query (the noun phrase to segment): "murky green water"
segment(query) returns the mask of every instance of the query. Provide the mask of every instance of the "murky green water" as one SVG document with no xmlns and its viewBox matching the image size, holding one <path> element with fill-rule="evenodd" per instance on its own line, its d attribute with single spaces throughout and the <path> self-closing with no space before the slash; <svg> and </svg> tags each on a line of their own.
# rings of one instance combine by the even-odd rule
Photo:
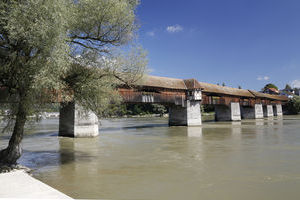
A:
<svg viewBox="0 0 300 200">
<path fill-rule="evenodd" d="M 217 199 L 261 199 L 265 200 L 300 199 L 300 116 L 285 116 L 284 119 L 246 120 L 239 122 L 207 122 L 201 127 L 168 127 L 166 119 L 151 118 L 145 119 L 124 119 L 102 120 L 100 137 L 85 139 L 61 138 L 57 137 L 58 120 L 48 120 L 37 126 L 35 132 L 40 133 L 26 136 L 23 143 L 25 151 L 20 163 L 35 169 L 34 177 L 75 198 L 122 199 Z M 4 147 L 7 141 L 5 137 L 0 142 L 0 146 Z"/>
</svg>

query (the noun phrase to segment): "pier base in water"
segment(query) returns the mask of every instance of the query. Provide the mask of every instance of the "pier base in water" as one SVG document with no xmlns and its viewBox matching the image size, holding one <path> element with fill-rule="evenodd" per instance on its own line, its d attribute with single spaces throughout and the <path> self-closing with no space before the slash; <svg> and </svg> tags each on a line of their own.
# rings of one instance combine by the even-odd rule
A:
<svg viewBox="0 0 300 200">
<path fill-rule="evenodd" d="M 263 109 L 264 117 L 273 117 L 274 116 L 273 107 L 272 105 L 265 105 L 267 106 L 263 106 Z"/>
<path fill-rule="evenodd" d="M 185 106 L 180 106 L 174 105 L 169 108 L 169 125 L 172 126 L 199 126 L 202 124 L 200 102 L 202 101 L 193 101 L 187 100 Z"/>
<path fill-rule="evenodd" d="M 277 104 L 273 106 L 274 117 L 275 116 L 282 116 L 283 115 L 282 106 L 281 104 Z"/>
<path fill-rule="evenodd" d="M 97 117 L 93 112 L 89 111 L 87 112 L 82 109 L 82 107 L 77 104 L 73 102 L 68 102 L 70 103 L 65 103 L 61 104 L 59 122 L 59 136 L 72 137 L 94 137 L 99 135 L 98 119 Z"/>
<path fill-rule="evenodd" d="M 218 121 L 240 121 L 241 119 L 241 117 L 240 104 L 236 102 L 231 102 L 229 106 L 225 105 L 215 105 L 215 120 Z"/>
<path fill-rule="evenodd" d="M 243 119 L 260 119 L 264 117 L 263 113 L 263 109 L 262 104 L 255 104 L 254 107 L 250 106 L 242 106 L 241 109 L 241 114 Z"/>
</svg>

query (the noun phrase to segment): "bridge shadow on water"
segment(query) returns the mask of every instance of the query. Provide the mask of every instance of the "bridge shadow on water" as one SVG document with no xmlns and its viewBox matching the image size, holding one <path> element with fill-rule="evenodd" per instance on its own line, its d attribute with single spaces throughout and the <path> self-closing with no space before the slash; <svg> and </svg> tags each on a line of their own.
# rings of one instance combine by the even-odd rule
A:
<svg viewBox="0 0 300 200">
<path fill-rule="evenodd" d="M 22 156 L 19 161 L 20 164 L 30 168 L 34 170 L 36 169 L 56 167 L 62 165 L 73 163 L 76 159 L 81 158 L 87 159 L 90 160 L 94 159 L 94 157 L 85 152 L 69 150 L 65 149 L 61 150 L 52 150 L 38 151 L 34 151 L 24 150 Z"/>
<path fill-rule="evenodd" d="M 169 125 L 167 124 L 144 124 L 142 125 L 132 126 L 116 127 L 107 127 L 101 128 L 100 126 L 100 131 L 109 131 L 124 130 L 138 129 L 149 128 L 164 127 L 169 127 Z"/>
</svg>

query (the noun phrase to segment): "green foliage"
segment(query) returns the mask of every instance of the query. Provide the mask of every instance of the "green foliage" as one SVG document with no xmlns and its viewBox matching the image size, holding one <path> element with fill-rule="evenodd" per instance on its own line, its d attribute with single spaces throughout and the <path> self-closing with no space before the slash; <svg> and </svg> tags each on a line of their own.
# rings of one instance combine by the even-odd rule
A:
<svg viewBox="0 0 300 200">
<path fill-rule="evenodd" d="M 57 97 L 51 91 L 59 91 L 63 100 L 68 101 L 75 100 L 85 108 L 93 110 L 100 116 L 104 115 L 111 102 L 120 102 L 115 90 L 115 86 L 120 83 L 132 84 L 140 79 L 144 72 L 147 63 L 146 54 L 140 47 L 133 46 L 132 50 L 122 51 L 119 46 L 129 44 L 135 38 L 137 27 L 135 16 L 135 8 L 139 4 L 139 0 L 82 0 L 78 1 L 68 0 L 53 0 L 49 1 L 43 0 L 6 0 L 0 2 L 0 86 L 8 87 L 12 99 L 17 99 L 21 102 L 26 103 L 26 109 L 27 115 L 41 110 L 45 101 Z M 12 110 L 17 106 L 12 106 Z"/>
<path fill-rule="evenodd" d="M 164 106 L 160 104 L 152 104 L 153 111 L 155 114 L 159 114 L 162 115 L 166 113 L 167 112 L 167 108 Z"/>
<path fill-rule="evenodd" d="M 292 88 L 289 84 L 286 84 L 285 89 L 285 90 L 289 91 L 293 89 Z"/>
<path fill-rule="evenodd" d="M 201 106 L 201 110 L 204 114 L 205 111 L 205 113 L 214 112 L 215 110 L 214 105 L 206 104 L 202 105 Z"/>
<path fill-rule="evenodd" d="M 66 33 L 66 29 L 64 15 L 60 14 L 65 12 L 66 6 L 66 2 L 61 0 L 47 1 L 14 1 L 2 1 L 0 4 L 0 48 L 0 84 L 16 90 L 19 94 L 21 90 L 29 92 L 33 95 L 36 89 L 45 88 L 59 88 L 60 81 L 59 78 L 61 74 L 65 72 L 68 67 L 68 63 L 69 45 L 65 42 L 67 39 L 67 35 L 61 33 Z"/>
<path fill-rule="evenodd" d="M 270 88 L 276 88 L 274 89 L 278 90 L 278 87 L 275 85 L 271 83 L 267 84 L 266 84 L 262 90 L 265 91 Z"/>
<path fill-rule="evenodd" d="M 136 115 L 156 114 L 158 114 L 161 116 L 166 113 L 167 113 L 167 109 L 164 105 L 156 104 L 124 104 L 120 105 L 116 104 L 110 104 L 109 107 L 110 108 L 106 110 L 109 111 L 105 113 L 105 116 L 108 117 L 116 116 L 121 117 L 127 115 L 127 116 Z"/>
<path fill-rule="evenodd" d="M 287 108 L 290 114 L 296 114 L 300 113 L 300 98 L 299 96 L 295 96 L 291 99 L 290 99 L 287 105 Z"/>
</svg>

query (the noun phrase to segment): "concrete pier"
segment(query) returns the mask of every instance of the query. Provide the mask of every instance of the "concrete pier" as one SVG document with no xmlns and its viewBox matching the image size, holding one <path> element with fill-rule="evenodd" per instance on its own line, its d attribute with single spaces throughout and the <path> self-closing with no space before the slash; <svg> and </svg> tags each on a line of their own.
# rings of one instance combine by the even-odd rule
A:
<svg viewBox="0 0 300 200">
<path fill-rule="evenodd" d="M 241 119 L 241 115 L 240 104 L 236 102 L 232 102 L 229 106 L 225 105 L 215 105 L 215 120 L 218 121 L 240 121 Z"/>
<path fill-rule="evenodd" d="M 273 106 L 271 105 L 267 105 L 262 107 L 264 108 L 263 109 L 264 117 L 273 117 L 274 115 L 273 110 Z"/>
<path fill-rule="evenodd" d="M 282 116 L 283 114 L 282 105 L 281 104 L 277 104 L 273 106 L 274 117 L 275 116 Z"/>
<path fill-rule="evenodd" d="M 186 104 L 183 108 L 183 106 L 172 105 L 169 109 L 169 125 L 172 126 L 200 126 L 202 123 L 201 115 L 200 102 L 202 101 L 194 101 L 188 100 L 187 99 Z"/>
<path fill-rule="evenodd" d="M 59 136 L 72 137 L 94 137 L 99 135 L 98 119 L 96 115 L 92 112 L 91 111 L 85 112 L 82 108 L 82 107 L 77 104 L 73 102 L 71 102 L 67 103 L 61 104 L 60 110 L 59 125 Z"/>
<path fill-rule="evenodd" d="M 241 114 L 243 119 L 259 119 L 264 117 L 263 113 L 263 109 L 262 104 L 255 104 L 254 107 L 248 106 L 242 106 L 241 109 Z"/>
</svg>

